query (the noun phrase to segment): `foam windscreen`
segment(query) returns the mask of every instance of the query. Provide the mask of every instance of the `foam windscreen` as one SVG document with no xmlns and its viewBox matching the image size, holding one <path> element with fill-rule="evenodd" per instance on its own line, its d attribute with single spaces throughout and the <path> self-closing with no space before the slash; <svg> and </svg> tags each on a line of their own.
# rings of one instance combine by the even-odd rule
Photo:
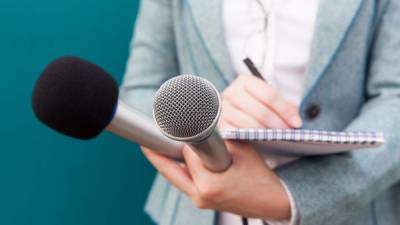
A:
<svg viewBox="0 0 400 225">
<path fill-rule="evenodd" d="M 51 128 L 63 134 L 80 139 L 89 139 L 96 136 L 109 124 L 113 117 L 118 103 L 118 88 L 116 82 L 106 71 L 94 64 L 79 58 L 67 56 L 58 59 L 49 64 L 40 76 L 35 85 L 32 96 L 32 104 L 33 110 L 38 119 Z"/>
</svg>

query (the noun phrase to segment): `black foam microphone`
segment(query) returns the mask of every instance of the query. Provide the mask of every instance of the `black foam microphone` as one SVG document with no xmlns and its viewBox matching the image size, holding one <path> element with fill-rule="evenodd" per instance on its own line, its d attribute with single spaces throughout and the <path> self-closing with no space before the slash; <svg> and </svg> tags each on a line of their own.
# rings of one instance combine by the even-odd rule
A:
<svg viewBox="0 0 400 225">
<path fill-rule="evenodd" d="M 129 107 L 118 99 L 118 88 L 116 82 L 106 71 L 94 64 L 76 57 L 62 57 L 49 64 L 38 79 L 34 88 L 32 98 L 32 104 L 33 110 L 38 119 L 49 127 L 65 135 L 80 139 L 90 139 L 95 137 L 105 129 L 134 142 L 147 147 L 165 155 L 178 159 L 182 158 L 181 153 L 182 144 L 167 138 L 160 132 L 151 119 L 142 113 Z"/>
</svg>

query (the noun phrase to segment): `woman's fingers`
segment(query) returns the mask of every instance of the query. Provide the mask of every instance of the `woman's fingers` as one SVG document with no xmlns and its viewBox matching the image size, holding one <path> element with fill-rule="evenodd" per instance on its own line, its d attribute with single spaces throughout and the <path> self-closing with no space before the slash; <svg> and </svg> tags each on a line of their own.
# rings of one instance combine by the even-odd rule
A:
<svg viewBox="0 0 400 225">
<path fill-rule="evenodd" d="M 189 148 L 184 148 L 183 151 L 183 155 L 188 169 L 193 178 L 194 183 L 197 191 L 197 195 L 191 197 L 194 204 L 201 208 L 207 208 L 212 205 L 216 207 L 217 205 L 218 199 L 223 198 L 223 183 L 218 178 L 218 173 L 214 173 L 208 170 L 204 165 L 200 158 Z"/>
<path fill-rule="evenodd" d="M 224 120 L 222 116 L 220 120 L 219 119 L 218 128 L 221 129 L 233 129 L 238 128 L 236 127 L 230 123 Z"/>
<path fill-rule="evenodd" d="M 193 196 L 196 192 L 196 188 L 191 178 L 190 174 L 188 174 L 187 170 L 180 165 L 176 162 L 168 158 L 156 153 L 149 149 L 141 147 L 143 152 L 148 159 L 159 172 L 176 187 L 180 190 L 185 193 L 189 196 Z"/>
<path fill-rule="evenodd" d="M 195 182 L 201 180 L 207 180 L 207 179 L 212 177 L 213 172 L 209 170 L 204 166 L 203 162 L 199 156 L 191 149 L 187 146 L 182 150 L 182 153 L 188 170 L 192 177 L 195 184 L 199 182 Z"/>
<path fill-rule="evenodd" d="M 302 124 L 301 118 L 299 115 L 298 107 L 292 103 L 284 99 L 278 92 L 278 91 L 273 88 L 262 80 L 254 78 L 255 79 L 250 78 L 246 80 L 245 87 L 246 91 L 252 96 L 257 99 L 261 102 L 266 105 L 274 111 L 287 123 L 294 127 L 300 127 Z"/>
<path fill-rule="evenodd" d="M 241 111 L 246 113 L 257 120 L 262 125 L 267 128 L 289 128 L 288 124 L 283 121 L 277 113 L 261 102 L 256 99 L 252 96 L 246 92 L 242 92 L 235 97 L 236 98 L 229 99 L 230 103 Z"/>
<path fill-rule="evenodd" d="M 234 127 L 245 127 L 258 128 L 262 128 L 265 126 L 259 122 L 254 118 L 241 110 L 235 107 L 228 101 L 223 100 L 222 109 L 222 113 L 221 117 L 224 122 L 224 123 L 229 124 Z"/>
</svg>

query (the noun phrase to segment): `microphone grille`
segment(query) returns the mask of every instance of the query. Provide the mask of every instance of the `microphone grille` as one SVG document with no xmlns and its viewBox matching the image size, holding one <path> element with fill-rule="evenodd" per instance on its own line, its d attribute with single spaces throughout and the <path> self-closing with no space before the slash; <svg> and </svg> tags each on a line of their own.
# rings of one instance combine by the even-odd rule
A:
<svg viewBox="0 0 400 225">
<path fill-rule="evenodd" d="M 219 95 L 216 89 L 211 83 L 204 79 L 193 75 L 180 75 L 165 82 L 156 93 L 153 109 L 154 117 L 158 126 L 160 127 L 163 132 L 172 137 L 179 138 L 188 138 L 196 136 L 213 127 L 219 115 L 220 107 Z"/>
</svg>

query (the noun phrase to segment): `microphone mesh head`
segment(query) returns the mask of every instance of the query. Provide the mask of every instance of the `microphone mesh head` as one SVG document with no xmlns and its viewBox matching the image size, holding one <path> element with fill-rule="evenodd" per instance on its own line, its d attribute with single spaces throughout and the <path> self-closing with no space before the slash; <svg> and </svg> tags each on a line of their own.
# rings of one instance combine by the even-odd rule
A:
<svg viewBox="0 0 400 225">
<path fill-rule="evenodd" d="M 218 118 L 220 109 L 219 94 L 213 85 L 206 80 L 196 76 L 190 75 L 180 75 L 165 82 L 156 93 L 153 109 L 154 117 L 158 126 L 160 127 L 163 132 L 172 137 L 179 138 L 189 138 L 200 134 L 208 129 L 213 127 Z"/>
</svg>

